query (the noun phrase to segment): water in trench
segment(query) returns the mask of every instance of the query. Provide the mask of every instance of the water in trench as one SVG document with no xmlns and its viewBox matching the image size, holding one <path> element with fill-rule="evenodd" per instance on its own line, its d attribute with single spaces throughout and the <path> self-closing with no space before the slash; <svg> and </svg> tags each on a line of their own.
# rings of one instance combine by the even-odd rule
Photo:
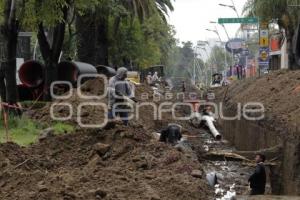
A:
<svg viewBox="0 0 300 200">
<path fill-rule="evenodd" d="M 233 197 L 237 195 L 248 195 L 250 191 L 248 184 L 248 178 L 253 172 L 255 168 L 254 166 L 245 165 L 240 161 L 229 161 L 224 158 L 224 160 L 202 160 L 200 161 L 206 174 L 207 180 L 210 186 L 214 188 L 215 192 L 215 200 L 229 200 Z M 200 137 L 195 137 L 187 138 L 187 142 L 192 146 L 196 144 L 201 143 L 205 151 L 224 151 L 232 152 L 234 149 L 226 140 L 216 141 L 214 139 L 207 131 L 201 131 Z M 266 193 L 270 193 L 271 189 L 269 183 L 266 189 Z"/>
</svg>

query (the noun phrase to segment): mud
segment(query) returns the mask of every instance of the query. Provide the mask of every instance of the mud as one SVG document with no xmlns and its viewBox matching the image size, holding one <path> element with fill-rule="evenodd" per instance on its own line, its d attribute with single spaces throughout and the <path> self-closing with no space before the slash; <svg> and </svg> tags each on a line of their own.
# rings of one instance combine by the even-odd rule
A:
<svg viewBox="0 0 300 200">
<path fill-rule="evenodd" d="M 0 145 L 0 199 L 6 200 L 27 199 L 51 200 L 64 199 L 103 199 L 112 200 L 127 199 L 142 200 L 197 199 L 202 200 L 213 199 L 213 189 L 209 187 L 205 178 L 203 169 L 193 151 L 186 151 L 157 141 L 153 136 L 152 132 L 157 131 L 169 123 L 174 121 L 168 113 L 164 113 L 162 120 L 153 120 L 151 114 L 151 108 L 143 107 L 139 119 L 130 121 L 130 126 L 123 126 L 121 121 L 116 121 L 116 127 L 96 129 L 79 128 L 77 119 L 78 113 L 76 109 L 68 122 L 77 127 L 75 133 L 51 137 L 31 146 L 26 148 L 10 143 Z M 87 106 L 82 113 L 82 118 L 88 123 L 100 123 L 107 113 L 96 106 Z M 70 98 L 63 100 L 56 100 L 55 103 L 70 103 L 75 109 L 81 103 L 87 102 L 98 103 L 107 103 L 106 97 L 102 99 L 93 98 L 88 100 L 81 98 L 74 88 Z M 86 95 L 102 95 L 104 90 L 104 85 L 100 78 L 86 82 L 81 89 Z M 50 125 L 53 121 L 49 112 L 51 103 L 42 108 L 26 113 L 31 118 Z M 139 102 L 147 101 L 154 102 L 153 90 L 149 86 L 141 85 L 136 88 L 136 97 Z M 58 106 L 54 111 L 56 116 L 64 117 L 68 115 L 68 108 Z M 186 129 L 190 125 L 186 122 L 181 122 Z M 144 93 L 148 93 L 148 97 L 144 99 Z M 196 171 L 200 173 L 196 176 L 192 173 Z M 193 134 L 186 130 L 185 134 Z"/>
<path fill-rule="evenodd" d="M 62 118 L 70 116 L 70 119 L 64 121 L 82 129 L 80 123 L 88 126 L 91 125 L 100 125 L 104 123 L 107 116 L 107 110 L 104 109 L 105 106 L 93 105 L 94 104 L 101 104 L 107 105 L 108 101 L 105 92 L 105 85 L 103 79 L 97 78 L 86 82 L 79 90 L 82 91 L 82 94 L 90 98 L 87 99 L 78 93 L 78 89 L 73 89 L 70 91 L 71 95 L 70 97 L 62 100 L 56 100 L 52 103 L 49 103 L 41 109 L 32 110 L 25 113 L 26 115 L 35 120 L 45 124 L 51 125 L 52 122 L 56 121 L 51 115 L 51 107 L 53 107 L 53 116 L 56 118 Z M 157 110 L 150 105 L 146 105 L 148 103 L 152 103 L 158 108 L 161 103 L 166 102 L 176 102 L 181 101 L 176 99 L 176 95 L 169 95 L 165 93 L 173 94 L 162 90 L 160 94 L 156 94 L 150 86 L 143 84 L 141 85 L 135 86 L 134 92 L 137 101 L 141 104 L 146 103 L 138 108 L 133 109 L 134 118 L 129 122 L 134 125 L 142 125 L 146 130 L 153 131 L 157 131 L 169 124 L 167 123 L 177 122 L 185 127 L 189 127 L 189 124 L 185 121 L 181 122 L 173 120 L 171 112 L 166 112 L 162 113 L 161 119 L 158 119 L 158 115 Z M 178 117 L 183 115 L 180 111 L 175 113 Z M 71 115 L 70 110 L 66 103 L 72 107 L 72 113 Z M 85 105 L 81 107 L 81 112 L 78 108 L 83 104 L 91 104 L 89 105 Z M 167 106 L 162 107 L 165 109 L 171 108 Z M 64 94 L 68 95 L 69 93 Z"/>
<path fill-rule="evenodd" d="M 196 161 L 190 153 L 178 151 L 173 147 L 158 142 L 141 127 L 134 127 L 130 128 L 117 125 L 117 127 L 111 130 L 87 132 L 80 132 L 70 135 L 59 136 L 51 138 L 27 148 L 23 148 L 11 143 L 0 145 L 0 199 L 25 199 L 139 199 L 211 199 L 212 194 L 204 179 L 192 177 L 191 170 L 203 170 L 197 159 Z"/>
<path fill-rule="evenodd" d="M 300 119 L 300 94 L 299 90 L 300 84 L 300 71 L 276 71 L 260 78 L 238 81 L 226 88 L 216 89 L 214 91 L 217 97 L 216 101 L 225 103 L 224 110 L 225 116 L 234 116 L 236 113 L 236 105 L 240 103 L 244 104 L 248 102 L 258 102 L 263 104 L 266 110 L 264 119 L 256 121 L 249 121 L 245 119 L 231 121 L 225 120 L 218 120 L 222 125 L 225 138 L 240 150 L 255 151 L 262 149 L 269 148 L 279 145 L 283 145 L 283 151 L 278 152 L 277 157 L 268 159 L 274 159 L 279 163 L 271 169 L 272 190 L 273 194 L 300 195 L 299 175 L 300 169 L 299 159 L 300 151 L 299 152 L 300 140 L 299 136 L 300 131 L 299 127 Z"/>
<path fill-rule="evenodd" d="M 286 71 L 285 70 L 273 72 L 263 77 L 252 79 L 247 79 L 242 81 L 238 81 L 229 86 L 229 88 L 216 89 L 214 91 L 219 98 L 218 101 L 224 101 L 228 106 L 230 105 L 234 108 L 237 103 L 241 103 L 244 104 L 250 102 L 258 102 L 263 104 L 265 108 L 266 112 L 266 120 L 271 123 L 275 123 L 284 127 L 289 126 L 294 126 L 296 127 L 300 125 L 300 71 Z"/>
<path fill-rule="evenodd" d="M 48 199 L 52 200 L 61 199 L 148 199 L 153 200 L 166 199 L 194 199 L 207 200 L 221 197 L 221 194 L 214 193 L 214 188 L 208 185 L 206 175 L 211 172 L 219 174 L 219 187 L 226 192 L 235 184 L 234 190 L 239 196 L 248 192 L 247 185 L 247 180 L 253 168 L 239 162 L 225 161 L 209 161 L 202 158 L 203 153 L 209 150 L 234 150 L 227 141 L 214 142 L 211 137 L 206 131 L 193 128 L 185 121 L 180 122 L 172 119 L 170 113 L 163 113 L 162 120 L 154 120 L 152 115 L 153 109 L 149 107 L 142 107 L 140 118 L 132 120 L 129 127 L 123 126 L 121 122 L 116 123 L 116 127 L 109 129 L 83 129 L 78 126 L 77 118 L 79 114 L 76 109 L 68 122 L 77 127 L 75 133 L 68 135 L 63 135 L 52 137 L 26 148 L 10 143 L 0 145 L 0 199 L 8 200 L 21 199 Z M 159 142 L 154 138 L 152 133 L 164 127 L 171 122 L 176 122 L 184 126 L 184 134 L 189 138 L 183 146 L 175 148 Z M 93 106 L 86 106 L 80 116 L 88 123 L 101 123 L 107 113 L 103 109 Z M 155 101 L 155 94 L 149 86 L 141 85 L 136 88 L 136 97 L 139 102 L 155 102 L 158 106 L 163 99 Z M 84 93 L 90 95 L 101 95 L 104 90 L 104 83 L 99 79 L 87 81 L 81 88 Z M 70 98 L 63 100 L 55 100 L 56 103 L 69 103 L 75 108 L 81 103 L 87 102 L 98 103 L 108 103 L 106 98 L 99 99 L 93 98 L 88 100 L 80 98 L 74 89 Z M 30 117 L 43 123 L 51 124 L 53 120 L 49 113 L 50 103 L 43 108 L 26 113 Z M 296 159 L 291 160 L 289 156 L 285 156 L 286 162 L 290 164 L 289 174 L 277 175 L 290 186 L 287 176 L 297 177 L 296 168 Z M 226 98 L 227 106 L 236 101 L 231 99 L 237 95 L 232 91 L 237 91 L 237 86 L 233 85 Z M 57 116 L 68 116 L 68 108 L 58 106 L 54 112 Z M 288 143 L 285 151 L 290 151 L 289 155 L 297 150 L 297 141 L 294 140 L 295 144 Z M 219 98 L 225 93 L 223 89 L 216 92 Z M 268 112 L 269 119 L 275 120 L 269 109 Z M 241 88 L 241 92 L 247 89 L 247 83 Z M 179 107 L 178 115 L 184 115 Z M 174 97 L 166 101 L 175 102 Z M 235 128 L 232 134 L 237 134 Z M 292 188 L 290 193 L 293 193 L 295 188 Z M 293 116 L 290 120 L 293 125 Z M 278 190 L 282 190 L 281 184 Z M 252 140 L 247 143 L 254 143 Z"/>
</svg>

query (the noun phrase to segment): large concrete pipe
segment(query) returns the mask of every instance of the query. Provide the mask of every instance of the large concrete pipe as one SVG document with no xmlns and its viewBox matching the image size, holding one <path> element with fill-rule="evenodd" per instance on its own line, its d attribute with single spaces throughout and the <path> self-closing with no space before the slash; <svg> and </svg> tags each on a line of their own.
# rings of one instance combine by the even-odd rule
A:
<svg viewBox="0 0 300 200">
<path fill-rule="evenodd" d="M 92 65 L 86 63 L 78 62 L 62 61 L 64 62 L 60 62 L 58 66 L 58 80 L 61 81 L 68 81 L 72 83 L 72 84 L 76 84 L 80 75 L 89 74 L 97 74 L 97 72 L 96 68 Z"/>
<path fill-rule="evenodd" d="M 18 87 L 19 101 L 21 102 L 25 101 L 40 100 L 42 99 L 43 87 L 33 88 L 25 86 L 27 85 L 22 84 L 17 86 Z"/>
<path fill-rule="evenodd" d="M 205 124 L 209 129 L 212 134 L 216 140 L 220 140 L 222 139 L 222 135 L 219 132 L 215 127 L 214 123 L 215 119 L 211 116 L 206 115 L 202 116 L 202 120 L 206 123 Z"/>
<path fill-rule="evenodd" d="M 106 76 L 108 78 L 112 77 L 116 75 L 116 70 L 110 67 L 102 65 L 98 65 L 100 66 L 96 66 L 96 67 L 98 74 L 102 74 Z"/>
<path fill-rule="evenodd" d="M 27 87 L 31 88 L 36 87 L 38 87 L 42 85 L 44 80 L 44 66 L 38 62 L 31 60 L 33 61 L 28 61 L 22 64 L 18 72 L 19 78 L 22 84 Z"/>
<path fill-rule="evenodd" d="M 19 101 L 22 101 L 20 102 L 25 101 L 32 100 L 34 99 L 34 95 L 33 94 L 32 89 L 22 84 L 23 85 L 18 85 L 17 88 L 18 86 Z"/>
</svg>

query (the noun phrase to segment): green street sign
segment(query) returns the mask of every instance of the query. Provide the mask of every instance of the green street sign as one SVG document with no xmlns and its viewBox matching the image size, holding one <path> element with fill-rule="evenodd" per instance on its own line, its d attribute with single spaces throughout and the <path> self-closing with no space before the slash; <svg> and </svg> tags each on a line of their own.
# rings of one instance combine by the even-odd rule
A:
<svg viewBox="0 0 300 200">
<path fill-rule="evenodd" d="M 257 24 L 258 22 L 258 18 L 253 17 L 250 17 L 246 18 L 219 18 L 218 21 L 219 24 L 232 23 L 247 24 Z"/>
</svg>

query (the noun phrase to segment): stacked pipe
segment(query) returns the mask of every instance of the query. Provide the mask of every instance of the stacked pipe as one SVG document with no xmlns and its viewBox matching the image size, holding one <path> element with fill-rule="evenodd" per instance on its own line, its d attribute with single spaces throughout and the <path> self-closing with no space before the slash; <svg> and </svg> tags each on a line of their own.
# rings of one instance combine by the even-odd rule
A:
<svg viewBox="0 0 300 200">
<path fill-rule="evenodd" d="M 39 94 L 43 91 L 44 73 L 44 66 L 40 63 L 36 61 L 31 60 L 22 64 L 19 69 L 18 74 L 21 83 L 22 84 L 18 85 L 18 89 L 19 97 L 20 101 L 32 100 L 38 98 Z"/>
<path fill-rule="evenodd" d="M 32 100 L 39 94 L 43 91 L 43 87 L 45 78 L 45 69 L 44 65 L 36 61 L 31 60 L 24 63 L 20 66 L 18 73 L 21 83 L 22 84 L 18 86 L 20 99 L 21 101 L 28 100 Z M 86 63 L 80 62 L 63 61 L 58 64 L 57 73 L 58 71 L 58 81 L 66 81 L 70 82 L 74 87 L 76 85 L 80 75 L 89 74 L 93 75 L 96 74 L 103 74 L 109 78 L 115 75 L 117 73 L 114 69 L 107 66 L 98 66 L 96 67 L 92 65 Z M 88 79 L 84 79 L 84 81 Z"/>
</svg>

